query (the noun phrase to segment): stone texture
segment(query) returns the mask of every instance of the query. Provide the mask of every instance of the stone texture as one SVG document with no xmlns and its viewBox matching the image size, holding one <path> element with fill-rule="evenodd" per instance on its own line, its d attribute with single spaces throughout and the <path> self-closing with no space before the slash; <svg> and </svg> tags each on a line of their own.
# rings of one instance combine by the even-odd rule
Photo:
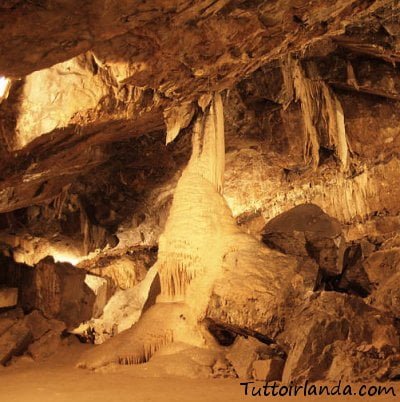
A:
<svg viewBox="0 0 400 402">
<path fill-rule="evenodd" d="M 97 276 L 86 274 L 85 279 L 85 283 L 93 292 L 95 296 L 95 300 L 93 304 L 93 318 L 97 318 L 102 315 L 104 308 L 106 305 L 109 298 L 108 295 L 108 287 L 107 280 Z"/>
<path fill-rule="evenodd" d="M 371 293 L 373 288 L 363 265 L 363 248 L 361 244 L 354 244 L 347 248 L 344 255 L 343 272 L 338 285 L 338 288 L 364 297 Z"/>
<path fill-rule="evenodd" d="M 74 2 L 67 5 L 56 1 L 50 7 L 10 2 L 2 7 L 2 40 L 0 46 L 3 64 L 0 69 L 5 75 L 26 77 L 26 83 L 13 80 L 8 98 L 2 102 L 4 125 L 2 142 L 4 167 L 4 182 L 0 183 L 0 211 L 9 211 L 50 200 L 81 173 L 108 161 L 105 142 L 124 140 L 132 135 L 152 133 L 165 129 L 164 112 L 179 109 L 213 90 L 231 89 L 246 76 L 240 90 L 256 123 L 251 135 L 265 135 L 269 155 L 284 169 L 304 169 L 308 166 L 303 159 L 304 139 L 300 105 L 293 102 L 294 94 L 286 61 L 288 52 L 306 55 L 306 62 L 320 67 L 320 74 L 306 67 L 307 79 L 329 80 L 333 75 L 341 83 L 347 83 L 347 76 L 335 73 L 343 63 L 334 63 L 342 54 L 341 50 L 351 48 L 355 53 L 372 54 L 372 59 L 397 60 L 397 30 L 383 28 L 392 25 L 398 18 L 397 9 L 387 0 L 367 4 L 358 0 L 337 0 L 327 9 L 320 0 L 311 6 L 300 3 L 295 6 L 281 1 L 273 4 L 243 4 L 239 1 L 229 3 L 204 1 L 186 6 L 179 2 L 172 6 L 160 0 L 135 7 L 135 13 L 131 13 L 131 1 L 113 6 L 97 2 L 83 6 Z M 367 129 L 382 135 L 364 135 L 361 141 L 396 142 L 396 117 L 391 115 L 396 105 L 370 98 L 379 113 L 384 113 L 388 118 L 384 120 L 369 116 L 362 122 L 351 115 L 355 104 L 355 94 L 345 95 L 347 130 L 356 138 Z M 384 82 L 389 88 L 393 71 L 368 60 L 357 70 L 359 88 L 368 86 L 368 71 L 375 69 L 389 78 Z M 335 154 L 335 148 L 322 133 L 321 149 Z M 28 142 L 37 137 L 24 151 L 12 155 L 9 151 Z M 60 95 L 63 80 L 68 80 L 71 91 Z M 334 216 L 347 213 L 344 198 Z M 37 86 L 38 78 L 51 96 L 46 97 Z M 314 197 L 323 197 L 323 189 L 311 188 Z M 267 85 L 264 78 L 271 73 L 274 78 L 272 85 Z M 40 107 L 33 110 L 29 105 L 38 99 Z M 50 37 L 58 41 L 56 47 L 45 40 Z M 328 58 L 328 73 L 323 68 L 324 57 Z M 29 128 L 17 123 L 21 119 L 29 122 Z M 369 87 L 385 87 L 379 80 Z M 62 107 L 62 116 L 52 113 Z M 30 113 L 17 113 L 20 107 Z M 255 118 L 265 112 L 265 119 Z M 327 200 L 330 209 L 336 208 Z M 66 27 L 64 16 L 70 21 Z M 25 129 L 26 136 L 18 134 Z M 394 121 L 386 125 L 389 117 Z M 359 108 L 370 110 L 368 105 Z M 302 135 L 292 135 L 299 130 Z M 68 170 L 68 175 L 58 173 Z M 6 169 L 11 163 L 14 169 Z"/>
<path fill-rule="evenodd" d="M 124 255 L 120 257 L 102 257 L 87 261 L 82 262 L 79 266 L 89 271 L 94 274 L 107 279 L 110 283 L 113 289 L 128 289 L 133 287 L 142 281 L 150 268 L 156 260 L 156 254 L 155 250 L 137 248 L 128 253 L 131 255 Z"/>
<path fill-rule="evenodd" d="M 16 288 L 0 288 L 0 308 L 13 307 L 17 305 L 18 299 L 18 289 Z"/>
<path fill-rule="evenodd" d="M 267 382 L 272 381 L 281 381 L 285 362 L 282 358 L 272 358 L 267 360 L 257 360 L 253 362 L 252 369 L 252 376 L 254 380 Z"/>
<path fill-rule="evenodd" d="M 287 315 L 298 301 L 298 297 L 304 292 L 304 281 L 301 275 L 296 274 L 297 262 L 293 257 L 286 256 L 276 251 L 260 247 L 257 251 L 253 250 L 243 252 L 232 251 L 224 257 L 222 274 L 215 280 L 207 308 L 206 317 L 221 324 L 227 324 L 234 328 L 245 328 L 256 332 L 270 340 L 275 338 L 283 329 Z"/>
<path fill-rule="evenodd" d="M 398 272 L 400 267 L 400 248 L 392 248 L 389 249 L 378 251 L 370 255 L 368 259 L 363 263 L 366 272 L 371 282 L 376 286 L 378 286 L 392 276 Z"/>
<path fill-rule="evenodd" d="M 400 250 L 397 246 L 392 248 L 382 249 L 371 254 L 365 261 L 363 265 L 370 281 L 373 286 L 373 290 L 371 294 L 368 298 L 368 302 L 379 310 L 388 311 L 396 317 L 399 317 L 400 313 L 400 295 L 398 291 L 400 276 Z"/>
<path fill-rule="evenodd" d="M 324 274 L 328 276 L 336 276 L 341 274 L 343 266 L 344 240 L 340 223 L 323 212 L 321 208 L 313 204 L 302 204 L 272 219 L 263 229 L 262 239 L 265 244 L 282 252 L 300 257 L 305 257 L 309 256 L 315 260 Z"/>
<path fill-rule="evenodd" d="M 252 366 L 254 361 L 266 355 L 271 354 L 271 349 L 270 347 L 251 337 L 245 338 L 239 335 L 236 339 L 226 356 L 232 365 L 239 378 L 247 379 L 251 378 L 251 372 Z"/>
<path fill-rule="evenodd" d="M 27 327 L 30 329 L 34 342 L 39 340 L 46 334 L 51 331 L 58 333 L 59 335 L 67 328 L 63 322 L 57 320 L 51 319 L 50 320 L 44 317 L 42 313 L 37 310 L 35 310 L 24 317 L 23 320 Z"/>
<path fill-rule="evenodd" d="M 336 356 L 339 363 L 345 354 L 355 350 L 359 346 L 369 344 L 376 352 L 374 364 L 378 366 L 384 364 L 377 360 L 381 351 L 383 355 L 395 353 L 399 347 L 398 335 L 392 318 L 367 305 L 358 298 L 334 292 L 324 292 L 314 294 L 294 311 L 280 339 L 289 346 L 289 350 L 282 381 L 294 380 L 300 382 L 306 380 L 314 381 L 336 377 L 329 374 Z M 367 378 L 373 374 L 367 373 L 368 367 L 360 365 L 366 372 L 354 369 L 353 379 L 364 374 Z M 357 359 L 350 359 L 348 377 L 353 367 L 357 366 Z M 345 358 L 340 368 L 346 367 Z"/>
<path fill-rule="evenodd" d="M 372 294 L 369 299 L 370 303 L 375 307 L 380 310 L 386 311 L 392 313 L 396 317 L 400 317 L 400 292 L 399 288 L 400 280 L 400 273 L 398 272 L 391 276 L 386 280 L 380 284 L 380 285 Z"/>
<path fill-rule="evenodd" d="M 32 340 L 32 335 L 31 331 L 27 325 L 23 321 L 19 321 L 9 328 L 4 334 L 0 336 L 0 364 L 4 365 L 10 360 L 13 355 L 18 355 L 23 353 L 26 349 Z"/>
<path fill-rule="evenodd" d="M 204 76 L 213 82 L 224 65 L 226 70 L 224 77 L 232 75 L 240 69 L 251 69 L 261 59 L 287 50 L 289 41 L 299 47 L 316 35 L 320 37 L 335 32 L 340 23 L 345 26 L 368 15 L 379 6 L 383 7 L 389 3 L 382 1 L 378 5 L 368 6 L 358 1 L 335 1 L 327 9 L 318 2 L 311 7 L 300 4 L 294 12 L 290 3 L 264 4 L 227 4 L 221 1 L 211 2 L 206 0 L 188 6 L 183 2 L 171 4 L 158 0 L 153 0 L 149 3 L 140 4 L 132 14 L 133 1 L 128 1 L 121 4 L 96 1 L 92 3 L 51 3 L 55 6 L 43 8 L 36 4 L 21 4 L 7 1 L 2 7 L 2 53 L 5 57 L 0 69 L 3 74 L 19 76 L 66 60 L 94 47 L 101 60 L 117 71 L 120 81 L 148 79 L 169 81 L 177 76 L 184 77 L 191 72 L 201 85 Z M 332 21 L 323 30 L 319 22 L 325 20 L 330 16 Z M 122 58 L 130 61 L 126 66 L 116 63 Z M 50 37 L 58 44 L 53 48 L 46 39 Z M 307 21 L 302 30 L 297 21 Z M 357 18 L 350 11 L 354 8 L 358 9 Z M 162 59 L 166 60 L 167 68 L 160 65 Z M 70 18 L 68 25 L 63 18 L 67 14 Z M 183 50 L 191 48 L 191 53 L 187 54 Z M 269 36 L 270 41 L 262 41 Z M 254 18 L 258 11 L 259 18 Z M 152 63 L 145 62 L 151 58 Z M 242 30 L 242 36 L 237 37 Z"/>
<path fill-rule="evenodd" d="M 203 1 L 195 2 L 152 0 L 138 4 L 132 1 L 34 1 L 4 0 L 0 6 L 0 73 L 12 79 L 0 102 L 0 250 L 11 260 L 38 266 L 34 269 L 9 261 L 1 268 L 0 282 L 12 287 L 21 284 L 22 303 L 27 311 L 37 307 L 46 316 L 64 320 L 69 327 L 100 314 L 106 297 L 103 290 L 101 304 L 83 285 L 83 273 L 67 265 L 39 259 L 50 254 L 75 263 L 90 252 L 106 248 L 105 253 L 81 266 L 108 280 L 110 293 L 119 288 L 98 326 L 98 337 L 106 338 L 136 323 L 151 292 L 151 305 L 159 291 L 137 290 L 155 257 L 132 265 L 126 254 L 130 246 L 157 246 L 174 197 L 184 201 L 171 211 L 170 235 L 161 239 L 162 284 L 169 296 L 193 278 L 181 277 L 182 266 L 167 274 L 170 261 L 203 261 L 199 266 L 213 267 L 216 260 L 206 258 L 225 241 L 230 245 L 219 254 L 221 271 L 210 289 L 211 296 L 204 316 L 232 332 L 237 339 L 248 333 L 269 342 L 283 339 L 290 357 L 284 375 L 293 379 L 395 378 L 396 341 L 389 315 L 399 317 L 398 242 L 392 238 L 400 229 L 398 196 L 399 148 L 399 1 L 335 0 L 328 5 L 323 1 Z M 210 92 L 224 90 L 226 165 L 224 198 L 212 198 L 202 180 L 189 176 L 186 189 L 174 191 L 191 149 L 188 133 L 194 128 L 192 120 L 209 107 Z M 140 341 L 132 356 L 130 331 L 121 337 L 122 358 L 110 347 L 114 361 L 144 361 L 171 336 L 162 333 L 169 311 L 153 309 L 143 330 L 133 329 Z M 59 347 L 61 328 L 55 329 L 36 311 L 23 320 L 36 341 L 30 351 L 36 358 Z M 223 376 L 232 369 L 221 356 L 215 362 L 199 366 L 197 374 Z M 268 236 L 267 244 L 292 256 L 262 248 L 254 238 L 265 237 L 264 225 L 275 218 L 284 222 Z M 365 296 L 366 305 L 359 298 L 333 292 L 318 294 L 321 276 L 329 277 L 329 289 Z M 349 248 L 342 264 L 343 247 L 342 230 L 351 241 L 365 238 L 360 258 L 358 246 Z M 182 257 L 188 237 L 176 238 L 175 228 L 191 229 L 191 251 Z M 10 334 L 17 318 L 0 318 L 0 337 Z M 24 327 L 12 340 L 14 353 L 20 353 L 26 334 Z M 170 319 L 181 330 L 186 312 L 183 308 Z M 271 361 L 258 359 L 258 371 L 269 371 Z M 153 321 L 158 324 L 151 342 L 145 340 Z M 253 237 L 240 233 L 231 221 L 230 209 L 241 228 Z M 294 206 L 298 208 L 294 222 L 284 220 Z M 311 202 L 337 220 L 328 219 L 317 207 L 297 207 Z M 197 289 L 187 298 L 197 310 Z M 191 364 L 186 355 L 181 360 L 180 373 Z M 179 220 L 179 214 L 190 204 L 187 220 Z M 243 372 L 248 374 L 248 361 L 243 358 Z"/>
<path fill-rule="evenodd" d="M 65 343 L 62 339 L 59 332 L 51 330 L 46 332 L 42 337 L 35 342 L 30 345 L 27 350 L 28 354 L 36 361 L 40 360 L 44 360 L 55 354 L 56 352 L 60 350 Z"/>
<path fill-rule="evenodd" d="M 41 311 L 46 318 L 54 318 L 64 322 L 69 327 L 77 326 L 78 324 L 91 318 L 93 313 L 93 305 L 95 301 L 95 295 L 91 289 L 85 284 L 85 272 L 65 263 L 55 263 L 51 256 L 41 261 L 33 268 L 26 269 L 23 278 L 21 292 L 21 304 L 27 311 L 34 309 Z"/>
</svg>

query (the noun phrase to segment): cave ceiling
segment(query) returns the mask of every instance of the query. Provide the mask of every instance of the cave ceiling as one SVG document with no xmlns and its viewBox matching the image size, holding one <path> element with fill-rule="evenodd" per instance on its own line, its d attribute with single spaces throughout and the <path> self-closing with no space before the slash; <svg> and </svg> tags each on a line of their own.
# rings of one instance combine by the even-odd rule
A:
<svg viewBox="0 0 400 402">
<path fill-rule="evenodd" d="M 193 116 L 211 91 L 231 91 L 239 96 L 252 113 L 273 116 L 276 111 L 291 110 L 296 100 L 287 73 L 293 60 L 301 62 L 306 78 L 322 80 L 335 90 L 357 95 L 378 96 L 385 100 L 388 115 L 392 104 L 400 100 L 400 9 L 398 0 L 269 1 L 249 0 L 185 1 L 153 0 L 147 1 L 5 0 L 0 3 L 0 76 L 6 77 L 10 84 L 0 104 L 0 212 L 7 212 L 52 200 L 77 179 L 102 166 L 115 166 L 110 160 L 115 157 L 113 144 L 122 143 L 144 135 L 158 139 L 162 132 L 168 131 L 172 139 L 181 130 L 189 125 Z M 294 158 L 277 162 L 281 168 L 293 169 Z M 292 147 L 302 146 L 292 140 Z"/>
</svg>

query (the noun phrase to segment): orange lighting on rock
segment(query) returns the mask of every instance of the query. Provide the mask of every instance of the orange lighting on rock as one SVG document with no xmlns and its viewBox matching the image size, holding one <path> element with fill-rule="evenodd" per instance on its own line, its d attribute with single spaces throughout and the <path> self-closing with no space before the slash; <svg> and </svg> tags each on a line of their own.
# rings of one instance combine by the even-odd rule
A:
<svg viewBox="0 0 400 402">
<path fill-rule="evenodd" d="M 8 92 L 11 81 L 7 78 L 3 76 L 0 76 L 0 100 L 1 100 L 5 97 L 6 97 Z"/>
<path fill-rule="evenodd" d="M 77 256 L 71 253 L 65 253 L 53 251 L 52 255 L 55 261 L 58 262 L 65 262 L 69 263 L 73 265 L 77 265 L 82 259 L 82 257 Z"/>
</svg>

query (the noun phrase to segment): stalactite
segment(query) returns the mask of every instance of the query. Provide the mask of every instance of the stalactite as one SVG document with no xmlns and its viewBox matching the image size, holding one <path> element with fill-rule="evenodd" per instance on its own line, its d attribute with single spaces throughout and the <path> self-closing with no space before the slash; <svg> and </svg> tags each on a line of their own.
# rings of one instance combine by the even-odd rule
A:
<svg viewBox="0 0 400 402">
<path fill-rule="evenodd" d="M 181 129 L 186 128 L 190 123 L 194 114 L 195 109 L 192 103 L 190 102 L 188 103 L 184 103 L 178 106 L 168 108 L 164 110 L 164 119 L 166 126 L 167 130 L 166 139 L 166 144 L 168 144 L 174 140 L 178 135 Z"/>
<path fill-rule="evenodd" d="M 296 98 L 300 100 L 306 136 L 304 154 L 306 162 L 311 163 L 315 169 L 319 163 L 319 150 L 322 139 L 321 126 L 325 128 L 328 137 L 329 145 L 333 147 L 336 155 L 341 164 L 341 169 L 347 172 L 349 165 L 349 150 L 344 121 L 344 113 L 342 107 L 338 98 L 325 82 L 318 78 L 312 79 L 307 78 L 299 62 L 294 65 L 294 84 L 296 92 Z"/>
<path fill-rule="evenodd" d="M 216 186 L 218 192 L 222 194 L 225 163 L 224 123 L 223 112 L 223 108 L 221 96 L 217 94 L 212 101 L 206 108 L 205 112 L 197 118 L 194 128 L 193 137 L 193 148 L 192 155 L 187 170 L 194 169 L 201 176 Z"/>
<path fill-rule="evenodd" d="M 305 136 L 304 155 L 306 163 L 311 163 L 314 168 L 317 168 L 319 163 L 319 149 L 320 147 L 318 131 L 316 127 L 316 119 L 318 118 L 319 106 L 319 91 L 318 84 L 313 81 L 306 78 L 298 61 L 294 66 L 294 85 L 296 93 L 296 99 L 301 101 L 301 107 L 305 129 Z"/>
<path fill-rule="evenodd" d="M 55 215 L 56 219 L 60 219 L 62 214 L 62 210 L 68 194 L 68 190 L 69 186 L 65 187 L 64 187 L 60 194 L 56 196 L 53 200 L 53 206 L 55 211 Z"/>
<path fill-rule="evenodd" d="M 328 124 L 328 132 L 330 143 L 335 146 L 337 156 L 341 163 L 341 168 L 343 171 L 347 171 L 349 167 L 349 150 L 345 127 L 344 114 L 342 107 L 339 100 L 336 96 L 323 81 L 321 85 L 326 107 L 326 112 L 328 119 L 327 126 Z"/>
<path fill-rule="evenodd" d="M 284 93 L 282 101 L 283 101 L 283 109 L 286 110 L 294 98 L 294 82 L 293 77 L 294 61 L 291 55 L 292 54 L 288 54 L 286 58 L 281 58 L 281 73 L 282 73 Z"/>
<path fill-rule="evenodd" d="M 83 236 L 83 249 L 85 254 L 88 254 L 98 248 L 101 248 L 105 246 L 106 242 L 107 233 L 106 229 L 98 225 L 92 223 L 90 219 L 85 210 L 84 206 L 82 202 L 80 202 L 80 221 L 81 233 Z"/>
</svg>

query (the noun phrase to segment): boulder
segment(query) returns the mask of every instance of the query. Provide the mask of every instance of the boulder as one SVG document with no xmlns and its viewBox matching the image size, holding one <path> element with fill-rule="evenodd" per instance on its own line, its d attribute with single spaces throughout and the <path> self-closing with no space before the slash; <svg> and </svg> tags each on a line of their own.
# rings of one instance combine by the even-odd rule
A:
<svg viewBox="0 0 400 402">
<path fill-rule="evenodd" d="M 21 295 L 21 305 L 25 311 L 30 311 L 34 309 L 41 311 L 46 318 L 53 318 L 65 322 L 68 327 L 75 327 L 80 323 L 90 319 L 93 315 L 93 311 L 96 298 L 94 292 L 89 288 L 85 282 L 86 273 L 82 270 L 78 269 L 67 263 L 56 263 L 52 257 L 47 257 L 42 260 L 33 268 L 26 268 L 22 274 Z"/>
<path fill-rule="evenodd" d="M 253 362 L 267 355 L 272 355 L 272 348 L 254 338 L 250 337 L 246 338 L 242 336 L 238 336 L 226 356 L 232 365 L 239 378 L 246 379 L 250 379 L 253 365 Z"/>
<path fill-rule="evenodd" d="M 339 355 L 350 355 L 356 353 L 358 348 L 363 345 L 371 345 L 371 349 L 377 350 L 377 359 L 381 352 L 385 354 L 395 353 L 399 346 L 398 334 L 391 317 L 366 304 L 359 297 L 333 292 L 319 292 L 314 294 L 294 311 L 287 323 L 285 330 L 279 337 L 279 341 L 287 345 L 289 351 L 284 371 L 283 381 L 301 381 L 335 380 L 337 377 L 331 378 L 332 370 L 337 373 L 337 368 L 332 368 L 333 362 L 341 362 L 334 358 Z M 348 371 L 351 373 L 358 359 L 353 359 L 345 364 L 351 365 Z M 363 375 L 362 371 L 358 373 L 359 377 Z"/>
<path fill-rule="evenodd" d="M 346 249 L 344 256 L 343 272 L 338 285 L 339 289 L 343 290 L 347 292 L 365 297 L 372 292 L 372 285 L 366 272 L 363 265 L 363 249 L 361 244 L 354 244 Z"/>
<path fill-rule="evenodd" d="M 373 288 L 373 290 L 367 300 L 369 304 L 380 310 L 389 312 L 396 317 L 400 317 L 400 248 L 395 247 L 391 249 L 384 249 L 371 254 L 369 258 L 365 261 L 363 265 Z"/>
<path fill-rule="evenodd" d="M 154 295 L 153 292 L 157 286 L 152 286 L 158 283 L 159 287 L 159 281 L 156 267 L 152 267 L 148 272 L 145 279 L 132 288 L 124 290 L 120 289 L 113 295 L 102 310 L 102 314 L 99 318 L 94 318 L 74 329 L 71 331 L 82 339 L 98 344 L 102 343 L 108 339 L 129 328 L 138 321 L 143 311 L 151 304 L 150 300 L 156 298 L 157 290 Z"/>
<path fill-rule="evenodd" d="M 35 360 L 42 360 L 47 358 L 51 356 L 57 352 L 63 345 L 63 340 L 61 336 L 59 331 L 51 330 L 46 333 L 39 339 L 33 343 L 29 345 L 28 350 L 28 354 Z"/>
<path fill-rule="evenodd" d="M 0 308 L 13 307 L 17 305 L 18 297 L 18 289 L 16 288 L 0 288 Z"/>
<path fill-rule="evenodd" d="M 284 368 L 285 362 L 282 358 L 277 357 L 264 360 L 257 360 L 253 362 L 252 369 L 252 376 L 254 380 L 261 381 L 267 381 L 265 382 L 274 381 L 281 381 Z"/>
<path fill-rule="evenodd" d="M 25 316 L 23 320 L 26 325 L 30 330 L 32 334 L 33 341 L 36 341 L 43 337 L 46 334 L 51 331 L 58 333 L 59 335 L 67 328 L 63 322 L 53 319 L 46 319 L 40 311 L 35 310 L 29 314 L 29 315 Z"/>
<path fill-rule="evenodd" d="M 282 254 L 278 251 L 262 247 L 254 239 L 255 247 L 242 250 L 233 249 L 224 256 L 222 270 L 220 276 L 213 284 L 206 312 L 206 318 L 223 326 L 229 325 L 230 331 L 241 334 L 244 328 L 250 336 L 263 336 L 267 341 L 273 339 L 282 331 L 287 317 L 305 292 L 304 278 L 295 272 L 298 264 L 296 258 Z M 236 247 L 240 247 L 239 243 Z"/>
<path fill-rule="evenodd" d="M 7 310 L 0 314 L 0 336 L 2 335 L 21 318 L 23 318 L 24 315 L 22 309 L 18 308 L 10 310 Z"/>
<path fill-rule="evenodd" d="M 13 356 L 22 354 L 27 348 L 31 342 L 33 338 L 31 331 L 24 321 L 20 320 L 13 325 L 4 333 L 0 337 L 0 364 L 4 365 L 8 363 Z"/>
<path fill-rule="evenodd" d="M 107 280 L 98 276 L 87 274 L 85 278 L 85 282 L 88 287 L 92 290 L 95 296 L 95 300 L 93 304 L 93 310 L 92 317 L 97 318 L 101 316 L 106 305 L 108 300 L 108 284 Z"/>
<path fill-rule="evenodd" d="M 369 279 L 375 287 L 377 287 L 396 273 L 400 271 L 400 250 L 399 246 L 394 248 L 381 250 L 373 253 L 365 260 L 363 265 Z"/>
<path fill-rule="evenodd" d="M 336 219 L 332 218 L 316 205 L 312 204 L 302 204 L 291 209 L 277 216 L 267 223 L 263 229 L 262 234 L 262 240 L 268 246 L 281 252 L 299 257 L 310 257 L 315 260 L 324 274 L 328 276 L 336 276 L 342 274 L 343 256 L 345 248 L 345 242 L 340 223 Z"/>
<path fill-rule="evenodd" d="M 385 281 L 379 285 L 379 287 L 373 292 L 369 298 L 369 303 L 377 309 L 389 312 L 395 316 L 396 318 L 400 318 L 400 272 L 397 272 Z"/>
</svg>

